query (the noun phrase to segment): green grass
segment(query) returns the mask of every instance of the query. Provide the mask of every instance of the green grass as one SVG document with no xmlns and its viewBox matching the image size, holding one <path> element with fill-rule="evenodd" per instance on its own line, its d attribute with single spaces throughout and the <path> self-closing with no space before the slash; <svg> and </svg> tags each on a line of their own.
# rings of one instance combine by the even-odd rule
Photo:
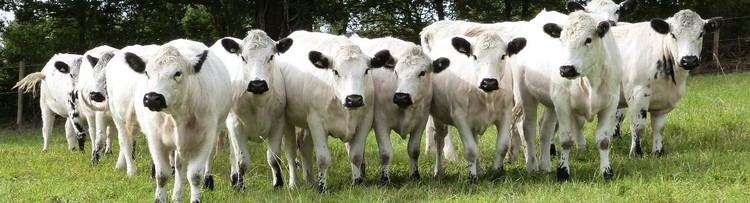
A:
<svg viewBox="0 0 750 203">
<path fill-rule="evenodd" d="M 750 198 L 750 109 L 750 73 L 722 76 L 696 76 L 690 78 L 688 92 L 677 109 L 670 114 L 665 139 L 666 156 L 659 158 L 648 155 L 641 157 L 628 157 L 629 129 L 625 129 L 624 137 L 614 141 L 611 157 L 616 176 L 615 180 L 610 182 L 603 181 L 598 172 L 598 154 L 591 144 L 587 152 L 573 152 L 571 182 L 557 183 L 553 173 L 526 173 L 522 161 L 507 165 L 504 176 L 481 175 L 479 184 L 471 185 L 466 183 L 466 165 L 465 161 L 447 162 L 446 176 L 437 178 L 430 176 L 434 162 L 434 155 L 423 153 L 420 162 L 423 179 L 418 182 L 408 180 L 408 159 L 405 148 L 406 142 L 394 135 L 395 155 L 392 170 L 394 185 L 384 186 L 378 185 L 379 164 L 377 148 L 373 135 L 368 141 L 367 154 L 367 177 L 363 186 L 350 186 L 351 172 L 343 145 L 339 140 L 330 139 L 334 162 L 328 179 L 330 194 L 318 195 L 314 188 L 306 185 L 300 188 L 274 190 L 271 185 L 271 173 L 264 160 L 264 148 L 262 144 L 252 144 L 252 166 L 246 179 L 246 190 L 237 194 L 230 188 L 227 152 L 224 148 L 215 160 L 216 190 L 203 192 L 204 202 L 222 202 L 291 201 L 340 202 L 356 201 L 369 202 L 438 201 L 461 202 L 517 201 L 528 202 L 697 202 L 712 201 L 743 202 Z M 62 131 L 58 128 L 54 133 L 50 151 L 43 154 L 40 128 L 20 130 L 0 130 L 0 199 L 11 202 L 153 202 L 154 180 L 150 179 L 150 162 L 143 137 L 139 136 L 137 160 L 138 172 L 137 177 L 126 177 L 125 173 L 114 169 L 115 156 L 106 156 L 99 165 L 93 166 L 89 160 L 89 149 L 84 153 L 67 151 Z M 494 129 L 490 129 L 481 140 L 482 172 L 487 172 L 494 155 Z M 593 125 L 589 124 L 586 129 L 588 143 L 593 143 Z M 644 151 L 650 151 L 650 134 L 644 138 Z"/>
</svg>

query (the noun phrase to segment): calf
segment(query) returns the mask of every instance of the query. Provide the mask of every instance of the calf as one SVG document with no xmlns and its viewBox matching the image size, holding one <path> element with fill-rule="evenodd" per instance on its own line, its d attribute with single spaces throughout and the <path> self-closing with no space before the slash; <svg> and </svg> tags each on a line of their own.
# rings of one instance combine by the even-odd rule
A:
<svg viewBox="0 0 750 203">
<path fill-rule="evenodd" d="M 177 203 L 181 197 L 183 178 L 187 177 L 190 186 L 191 202 L 200 202 L 200 187 L 205 168 L 216 140 L 220 125 L 223 125 L 231 106 L 232 94 L 230 78 L 221 61 L 202 43 L 179 39 L 170 42 L 161 46 L 158 51 L 147 63 L 135 54 L 126 54 L 125 58 L 132 70 L 143 75 L 132 79 L 140 79 L 133 100 L 143 102 L 135 105 L 137 118 L 140 126 L 161 126 L 162 134 L 146 134 L 150 152 L 155 165 L 156 175 L 156 202 L 166 202 L 164 186 L 170 174 L 169 153 L 175 151 L 175 181 L 172 198 Z"/>
<path fill-rule="evenodd" d="M 111 152 L 111 139 L 108 130 L 111 119 L 107 103 L 104 103 L 104 96 L 93 92 L 95 81 L 95 69 L 103 69 L 112 56 L 111 52 L 116 51 L 117 49 L 104 45 L 95 48 L 85 52 L 83 56 L 86 60 L 82 61 L 80 69 L 78 81 L 75 88 L 79 95 L 78 103 L 79 109 L 88 123 L 88 130 L 92 143 L 92 162 L 95 164 L 99 162 L 101 152 Z M 105 59 L 104 55 L 108 55 Z"/>
<path fill-rule="evenodd" d="M 226 123 L 230 140 L 232 157 L 231 164 L 231 181 L 235 189 L 241 189 L 244 185 L 244 176 L 250 165 L 250 156 L 247 143 L 248 139 L 257 142 L 268 141 L 267 162 L 272 169 L 273 175 L 273 187 L 279 187 L 283 186 L 279 157 L 281 153 L 280 147 L 286 124 L 285 112 L 286 104 L 286 98 L 283 78 L 280 70 L 283 63 L 274 57 L 288 50 L 294 41 L 290 39 L 283 39 L 278 42 L 273 41 L 263 30 L 253 30 L 248 32 L 246 37 L 241 40 L 227 37 L 219 40 L 210 48 L 224 63 L 227 70 L 230 74 L 232 83 L 233 99 L 232 109 L 227 117 Z M 290 187 L 296 186 L 295 159 L 296 147 L 295 143 L 287 143 L 287 153 Z"/>
<path fill-rule="evenodd" d="M 432 100 L 432 75 L 439 73 L 449 66 L 450 60 L 443 57 L 433 60 L 423 52 L 421 47 L 409 42 L 390 37 L 373 39 L 368 39 L 355 36 L 349 38 L 362 48 L 366 54 L 373 55 L 382 50 L 389 50 L 395 57 L 384 66 L 386 69 L 371 70 L 374 84 L 375 96 L 374 119 L 373 126 L 380 151 L 381 163 L 381 182 L 386 183 L 390 182 L 389 166 L 393 156 L 393 148 L 390 140 L 391 130 L 395 131 L 404 139 L 409 138 L 408 145 L 408 153 L 411 162 L 410 177 L 416 180 L 420 179 L 418 164 L 420 145 L 420 140 L 429 116 L 429 111 Z"/>
<path fill-rule="evenodd" d="M 353 184 L 358 184 L 363 181 L 365 140 L 371 128 L 373 119 L 374 93 L 373 81 L 369 74 L 372 68 L 380 67 L 392 60 L 388 50 L 379 51 L 373 58 L 364 54 L 359 47 L 345 37 L 302 31 L 296 31 L 287 37 L 294 41 L 294 45 L 284 54 L 277 57 L 288 64 L 281 69 L 284 77 L 287 100 L 287 107 L 286 114 L 289 124 L 310 130 L 310 135 L 305 137 L 305 143 L 313 142 L 319 167 L 318 191 L 322 193 L 327 191 L 326 181 L 328 168 L 331 163 L 331 156 L 328 147 L 327 139 L 328 135 L 338 138 L 345 142 L 351 161 Z M 310 174 L 310 161 L 312 154 L 309 144 L 303 144 L 302 163 L 306 174 Z M 286 132 L 293 133 L 293 129 Z"/>
<path fill-rule="evenodd" d="M 529 30 L 530 36 L 539 41 L 530 43 L 527 52 L 532 54 L 521 54 L 514 65 L 514 94 L 517 104 L 523 105 L 523 133 L 526 143 L 532 143 L 536 133 L 536 110 L 539 103 L 543 104 L 547 109 L 545 117 L 557 119 L 546 119 L 541 124 L 541 167 L 545 172 L 550 170 L 550 147 L 555 122 L 559 121 L 560 137 L 562 153 L 557 173 L 558 180 L 564 181 L 569 179 L 569 153 L 573 144 L 572 137 L 583 133 L 583 124 L 597 116 L 596 140 L 600 157 L 600 168 L 605 179 L 611 179 L 614 175 L 609 162 L 609 143 L 614 130 L 616 109 L 619 98 L 620 85 L 616 82 L 620 76 L 621 58 L 613 37 L 609 32 L 610 24 L 605 20 L 598 19 L 594 16 L 579 11 L 572 13 L 564 25 L 549 23 L 537 28 L 553 38 L 559 38 L 559 41 L 541 35 L 539 31 Z M 539 167 L 536 162 L 534 144 L 527 144 L 527 170 L 536 171 Z"/>
<path fill-rule="evenodd" d="M 20 81 L 16 83 L 14 87 L 27 92 L 36 90 L 37 84 L 41 83 L 40 98 L 40 106 L 42 118 L 43 152 L 49 151 L 49 138 L 52 132 L 55 115 L 66 117 L 65 127 L 65 131 L 68 147 L 72 150 L 76 150 L 76 139 L 78 149 L 83 151 L 85 139 L 85 133 L 81 124 L 77 107 L 78 92 L 74 88 L 78 75 L 82 59 L 82 55 L 64 54 L 56 54 L 49 60 L 40 72 L 30 74 Z"/>
<path fill-rule="evenodd" d="M 449 59 L 452 66 L 447 72 L 435 75 L 432 82 L 433 90 L 433 97 L 430 113 L 434 120 L 436 129 L 435 138 L 437 149 L 442 149 L 443 145 L 442 141 L 447 133 L 447 125 L 455 126 L 458 130 L 465 150 L 465 157 L 469 165 L 469 182 L 476 182 L 480 168 L 479 161 L 478 139 L 491 124 L 497 128 L 496 145 L 497 154 L 492 169 L 497 170 L 502 170 L 504 157 L 508 144 L 508 135 L 511 124 L 511 110 L 513 105 L 512 86 L 510 69 L 506 67 L 508 60 L 523 49 L 526 43 L 526 38 L 516 38 L 506 44 L 498 34 L 488 32 L 475 37 L 456 36 L 438 41 L 430 54 L 431 58 L 445 57 Z M 435 176 L 441 174 L 443 170 L 441 150 L 436 150 Z"/>
<path fill-rule="evenodd" d="M 686 89 L 686 80 L 689 75 L 689 71 L 694 69 L 700 64 L 703 36 L 716 30 L 721 26 L 721 18 L 703 19 L 696 13 L 690 10 L 682 10 L 666 20 L 654 19 L 649 22 L 643 22 L 621 27 L 616 27 L 612 30 L 623 58 L 624 63 L 622 67 L 622 96 L 619 105 L 627 107 L 631 117 L 631 129 L 632 141 L 630 151 L 630 155 L 642 155 L 640 139 L 645 133 L 647 112 L 651 113 L 651 122 L 653 133 L 652 153 L 660 157 L 664 153 L 663 138 L 667 115 L 677 106 Z M 620 112 L 619 120 L 621 122 L 622 114 Z"/>
</svg>

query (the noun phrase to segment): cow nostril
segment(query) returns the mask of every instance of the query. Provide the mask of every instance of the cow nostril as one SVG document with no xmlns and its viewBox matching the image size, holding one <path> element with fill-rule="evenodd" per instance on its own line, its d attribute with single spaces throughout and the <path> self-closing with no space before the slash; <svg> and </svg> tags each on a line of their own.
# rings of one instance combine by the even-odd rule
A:
<svg viewBox="0 0 750 203">
<path fill-rule="evenodd" d="M 696 56 L 685 56 L 681 58 L 680 63 L 681 66 L 689 70 L 694 68 L 699 65 L 700 61 L 700 59 Z"/>
<path fill-rule="evenodd" d="M 144 95 L 143 102 L 144 106 L 148 108 L 153 111 L 160 111 L 165 108 L 167 107 L 166 102 L 166 101 L 163 95 L 157 93 L 151 92 Z"/>
<path fill-rule="evenodd" d="M 491 91 L 499 89 L 499 87 L 497 79 L 483 79 L 480 84 L 480 89 L 484 90 L 486 92 L 491 92 Z"/>
<path fill-rule="evenodd" d="M 102 102 L 106 99 L 105 98 L 102 93 L 96 92 L 90 92 L 90 93 L 89 97 L 92 98 L 90 99 L 96 102 Z"/>
<path fill-rule="evenodd" d="M 360 107 L 364 105 L 363 98 L 361 95 L 350 95 L 346 97 L 345 102 L 345 106 L 348 107 Z"/>
<path fill-rule="evenodd" d="M 400 93 L 400 92 L 394 94 L 393 102 L 401 107 L 405 107 L 411 105 L 413 102 L 410 96 L 410 94 L 406 93 Z"/>
<path fill-rule="evenodd" d="M 269 90 L 267 82 L 263 80 L 253 80 L 255 81 L 251 81 L 248 85 L 247 91 L 252 92 L 256 94 L 260 94 L 265 92 Z"/>
<path fill-rule="evenodd" d="M 569 78 L 576 77 L 580 75 L 577 71 L 576 72 L 575 66 L 569 65 L 565 65 L 560 67 L 560 73 L 562 77 Z"/>
</svg>

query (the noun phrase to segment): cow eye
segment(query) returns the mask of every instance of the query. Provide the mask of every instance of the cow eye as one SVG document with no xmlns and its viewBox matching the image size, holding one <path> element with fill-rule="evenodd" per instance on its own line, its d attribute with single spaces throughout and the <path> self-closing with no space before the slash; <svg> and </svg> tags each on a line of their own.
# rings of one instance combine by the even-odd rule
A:
<svg viewBox="0 0 750 203">
<path fill-rule="evenodd" d="M 182 72 L 181 71 L 177 71 L 173 76 L 174 79 L 177 80 L 182 76 Z"/>
<path fill-rule="evenodd" d="M 338 71 L 334 69 L 333 72 L 335 76 L 340 76 Z"/>
<path fill-rule="evenodd" d="M 500 60 L 504 60 L 506 58 L 506 54 L 505 54 L 501 56 Z"/>
<path fill-rule="evenodd" d="M 242 61 L 246 63 L 246 60 L 244 56 L 241 56 Z"/>
<path fill-rule="evenodd" d="M 592 39 L 591 38 L 587 38 L 585 41 L 584 45 L 587 45 L 591 43 L 592 41 Z"/>
<path fill-rule="evenodd" d="M 275 55 L 271 55 L 268 60 L 268 62 L 272 61 L 274 56 Z"/>
<path fill-rule="evenodd" d="M 669 34 L 671 35 L 673 39 L 676 39 L 676 36 L 672 33 Z"/>
<path fill-rule="evenodd" d="M 370 68 L 369 68 L 365 70 L 365 74 L 366 76 L 369 72 Z"/>
<path fill-rule="evenodd" d="M 426 75 L 426 71 L 421 71 L 418 76 L 419 77 L 425 76 Z"/>
</svg>

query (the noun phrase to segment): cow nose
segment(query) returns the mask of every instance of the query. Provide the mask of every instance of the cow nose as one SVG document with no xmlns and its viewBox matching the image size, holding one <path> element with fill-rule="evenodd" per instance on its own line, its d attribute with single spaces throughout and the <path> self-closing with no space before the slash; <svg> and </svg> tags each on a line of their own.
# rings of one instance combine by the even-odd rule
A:
<svg viewBox="0 0 750 203">
<path fill-rule="evenodd" d="M 481 81 L 480 86 L 479 88 L 486 92 L 491 92 L 495 90 L 499 89 L 499 87 L 497 79 L 490 79 L 486 78 Z"/>
<path fill-rule="evenodd" d="M 700 61 L 698 57 L 696 56 L 685 56 L 681 58 L 680 62 L 680 66 L 687 70 L 691 70 L 697 67 L 698 66 Z"/>
<path fill-rule="evenodd" d="M 265 92 L 269 90 L 267 82 L 264 80 L 253 80 L 248 84 L 247 91 L 256 94 L 262 94 Z"/>
<path fill-rule="evenodd" d="M 574 66 L 570 65 L 565 65 L 560 67 L 560 73 L 562 77 L 570 79 L 580 76 L 580 75 L 581 74 L 576 71 Z"/>
<path fill-rule="evenodd" d="M 90 93 L 89 97 L 92 98 L 90 99 L 96 102 L 103 102 L 105 99 L 104 95 L 99 92 L 90 92 Z"/>
<path fill-rule="evenodd" d="M 394 94 L 393 101 L 396 104 L 400 107 L 403 108 L 407 107 L 413 104 L 413 102 L 410 96 L 410 95 L 411 94 L 398 92 Z"/>
<path fill-rule="evenodd" d="M 144 106 L 148 108 L 149 110 L 154 111 L 160 111 L 167 107 L 166 102 L 166 101 L 163 95 L 153 92 L 151 92 L 144 95 L 143 102 Z"/>
<path fill-rule="evenodd" d="M 363 97 L 360 95 L 350 95 L 345 98 L 345 102 L 344 106 L 349 108 L 353 108 L 365 106 L 364 105 Z"/>
</svg>

